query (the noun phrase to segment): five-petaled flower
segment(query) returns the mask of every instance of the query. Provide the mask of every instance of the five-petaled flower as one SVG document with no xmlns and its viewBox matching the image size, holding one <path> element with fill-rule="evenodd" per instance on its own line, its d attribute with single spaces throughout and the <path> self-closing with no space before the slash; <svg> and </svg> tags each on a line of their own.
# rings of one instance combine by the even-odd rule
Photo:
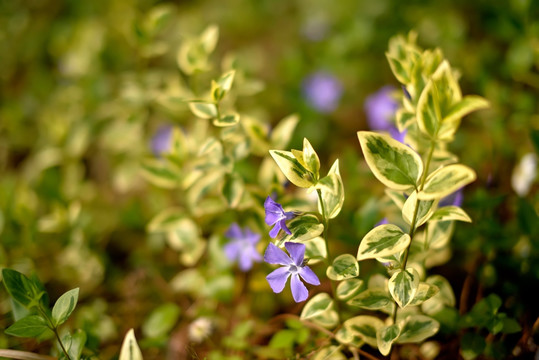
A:
<svg viewBox="0 0 539 360">
<path fill-rule="evenodd" d="M 265 277 L 274 292 L 278 293 L 282 292 L 288 279 L 291 275 L 290 287 L 295 302 L 301 302 L 307 299 L 308 295 L 308 290 L 299 278 L 312 285 L 320 285 L 320 281 L 314 272 L 304 263 L 305 245 L 300 243 L 286 242 L 284 245 L 290 255 L 289 256 L 282 250 L 272 243 L 270 243 L 264 255 L 264 259 L 267 263 L 283 265 Z"/>
<path fill-rule="evenodd" d="M 268 196 L 264 203 L 265 213 L 265 221 L 267 225 L 275 225 L 271 230 L 269 234 L 272 238 L 276 237 L 282 228 L 286 233 L 290 235 L 292 233 L 286 225 L 286 220 L 290 220 L 295 217 L 294 212 L 285 212 L 280 204 L 276 202 L 269 196 Z"/>
<path fill-rule="evenodd" d="M 243 232 L 237 223 L 233 223 L 225 234 L 231 241 L 224 246 L 224 250 L 225 254 L 230 261 L 237 261 L 239 265 L 240 270 L 245 271 L 243 272 L 250 270 L 254 262 L 259 262 L 263 259 L 256 249 L 256 244 L 260 241 L 261 235 L 253 232 L 247 227 L 245 227 Z"/>
</svg>

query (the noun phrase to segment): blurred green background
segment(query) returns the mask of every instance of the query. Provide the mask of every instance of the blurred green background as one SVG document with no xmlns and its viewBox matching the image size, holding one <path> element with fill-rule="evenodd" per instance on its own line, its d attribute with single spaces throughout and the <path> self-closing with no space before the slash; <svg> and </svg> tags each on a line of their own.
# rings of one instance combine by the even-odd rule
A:
<svg viewBox="0 0 539 360">
<path fill-rule="evenodd" d="M 89 329 L 94 348 L 100 351 L 103 359 L 114 358 L 126 329 L 139 326 L 154 306 L 176 300 L 166 283 L 179 269 L 176 254 L 146 235 L 146 223 L 161 209 L 171 204 L 169 193 L 149 185 L 139 174 L 140 159 L 151 155 L 151 139 L 162 125 L 185 125 L 192 117 L 185 103 L 177 100 L 197 93 L 197 84 L 178 70 L 177 55 L 180 44 L 202 32 L 210 23 L 219 26 L 219 42 L 212 59 L 219 64 L 234 61 L 251 83 L 237 103 L 238 110 L 274 124 L 290 113 L 299 113 L 301 120 L 289 147 L 298 149 L 304 136 L 309 139 L 326 165 L 340 157 L 346 193 L 345 208 L 333 228 L 344 249 L 352 248 L 377 220 L 379 213 L 374 201 L 384 193 L 364 166 L 355 131 L 368 129 L 364 107 L 366 97 L 386 85 L 398 86 L 384 57 L 389 37 L 415 30 L 423 48 L 440 47 L 453 66 L 460 69 L 463 94 L 481 94 L 492 106 L 466 118 L 450 149 L 478 173 L 478 180 L 466 188 L 464 206 L 475 222 L 457 226 L 452 261 L 437 271 L 450 278 L 458 299 L 466 279 L 472 284 L 468 308 L 486 293 L 495 292 L 503 299 L 505 308 L 522 323 L 524 337 L 538 330 L 532 326 L 539 315 L 536 299 L 530 296 L 530 289 L 539 286 L 539 194 L 536 180 L 525 193 L 516 194 L 510 178 L 523 155 L 539 152 L 539 2 L 534 0 L 486 1 L 309 0 L 147 1 L 123 0 L 100 1 L 56 0 L 0 1 L 0 267 L 11 267 L 27 273 L 36 272 L 52 295 L 80 285 L 82 308 L 76 320 L 77 326 Z M 304 92 L 307 79 L 318 72 L 332 75 L 343 91 L 332 109 L 324 112 L 316 108 Z M 9 300 L 2 288 L 0 307 L 0 328 L 11 324 Z M 0 347 L 36 349 L 43 345 L 26 343 L 0 334 Z M 148 358 L 163 358 L 163 344 L 148 344 Z M 521 338 L 516 337 L 507 345 L 510 351 Z"/>
</svg>

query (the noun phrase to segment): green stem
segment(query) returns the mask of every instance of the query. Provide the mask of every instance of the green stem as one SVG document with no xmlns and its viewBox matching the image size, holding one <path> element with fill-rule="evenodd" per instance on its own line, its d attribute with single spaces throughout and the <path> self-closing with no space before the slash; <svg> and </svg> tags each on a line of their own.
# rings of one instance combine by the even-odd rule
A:
<svg viewBox="0 0 539 360">
<path fill-rule="evenodd" d="M 326 266 L 330 266 L 332 262 L 329 249 L 328 240 L 327 238 L 329 222 L 326 216 L 326 212 L 324 203 L 322 199 L 322 194 L 320 189 L 317 189 L 317 192 L 320 204 L 324 228 L 322 236 L 324 239 L 326 250 Z M 336 295 L 336 286 L 333 280 L 330 279 L 329 278 L 332 292 L 332 296 L 334 300 L 335 309 L 339 314 L 339 306 Z M 340 317 L 339 320 L 340 323 Z"/>
<path fill-rule="evenodd" d="M 68 353 L 63 344 L 59 335 L 57 328 L 54 324 L 50 318 L 46 313 L 41 307 L 42 306 L 37 306 L 38 310 L 43 317 L 48 323 L 48 327 L 52 330 L 55 335 L 62 350 L 68 360 L 72 360 Z"/>
<path fill-rule="evenodd" d="M 420 200 L 417 198 L 415 205 L 414 211 L 411 224 L 409 232 L 410 239 L 410 243 L 406 249 L 405 248 L 403 263 L 402 261 L 401 271 L 405 271 L 408 259 L 409 253 L 410 248 L 415 234 L 417 218 L 419 207 Z M 426 163 L 420 182 L 419 188 L 415 190 L 418 192 L 418 193 L 423 190 L 424 185 L 427 177 L 435 146 L 435 142 L 431 141 Z M 395 301 L 395 309 L 393 313 L 393 323 L 395 323 L 397 314 L 398 305 Z"/>
</svg>

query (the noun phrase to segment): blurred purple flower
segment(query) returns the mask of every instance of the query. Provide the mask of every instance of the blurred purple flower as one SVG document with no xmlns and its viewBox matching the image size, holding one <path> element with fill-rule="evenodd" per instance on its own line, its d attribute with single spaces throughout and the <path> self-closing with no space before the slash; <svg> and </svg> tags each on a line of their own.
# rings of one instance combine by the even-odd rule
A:
<svg viewBox="0 0 539 360">
<path fill-rule="evenodd" d="M 295 216 L 293 212 L 285 212 L 283 208 L 280 204 L 276 202 L 269 196 L 268 196 L 264 203 L 265 213 L 265 221 L 267 225 L 275 225 L 269 233 L 270 237 L 275 238 L 278 234 L 281 229 L 290 235 L 291 232 L 286 225 L 286 220 L 292 220 Z"/>
<path fill-rule="evenodd" d="M 391 137 L 403 144 L 406 133 L 406 130 L 399 132 L 392 120 L 394 118 L 395 114 L 399 107 L 398 103 L 391 95 L 395 90 L 395 88 L 391 86 L 386 86 L 366 98 L 364 106 L 367 116 L 368 125 L 371 130 L 385 131 L 389 133 Z"/>
<path fill-rule="evenodd" d="M 312 74 L 305 79 L 303 83 L 303 94 L 308 103 L 315 109 L 323 113 L 328 113 L 335 110 L 341 97 L 343 90 L 341 82 L 334 76 L 326 72 L 319 71 Z"/>
<path fill-rule="evenodd" d="M 301 302 L 307 299 L 308 295 L 308 290 L 299 278 L 312 285 L 320 285 L 320 281 L 316 275 L 309 267 L 304 264 L 305 245 L 300 243 L 286 242 L 284 245 L 291 257 L 272 243 L 270 243 L 264 255 L 264 260 L 270 264 L 278 264 L 283 266 L 269 274 L 266 278 L 270 286 L 275 293 L 282 292 L 289 277 L 291 276 L 290 287 L 295 302 Z"/>
<path fill-rule="evenodd" d="M 374 227 L 376 227 L 382 225 L 387 224 L 389 223 L 387 219 L 387 218 L 384 217 L 384 218 L 377 223 L 376 223 Z"/>
<path fill-rule="evenodd" d="M 231 240 L 224 247 L 225 254 L 229 260 L 234 262 L 237 261 L 241 270 L 245 272 L 251 269 L 253 262 L 259 262 L 263 259 L 256 249 L 256 244 L 260 241 L 261 235 L 253 232 L 247 227 L 242 231 L 238 224 L 233 223 L 225 234 L 225 236 Z"/>
<path fill-rule="evenodd" d="M 151 150 L 155 156 L 161 156 L 161 154 L 166 152 L 170 150 L 172 139 L 173 129 L 171 125 L 167 125 L 159 128 L 151 140 Z"/>
<path fill-rule="evenodd" d="M 458 206 L 458 207 L 462 206 L 463 200 L 463 188 L 461 188 L 449 195 L 441 199 L 438 205 L 439 207 L 448 206 Z"/>
</svg>

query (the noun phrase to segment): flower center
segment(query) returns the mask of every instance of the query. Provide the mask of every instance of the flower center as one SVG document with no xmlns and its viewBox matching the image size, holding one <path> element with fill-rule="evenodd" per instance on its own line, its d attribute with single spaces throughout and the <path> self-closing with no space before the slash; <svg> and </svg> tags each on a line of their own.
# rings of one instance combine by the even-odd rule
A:
<svg viewBox="0 0 539 360">
<path fill-rule="evenodd" d="M 299 270 L 297 266 L 295 265 L 290 265 L 289 268 L 289 272 L 293 274 L 299 273 L 298 272 Z"/>
</svg>

